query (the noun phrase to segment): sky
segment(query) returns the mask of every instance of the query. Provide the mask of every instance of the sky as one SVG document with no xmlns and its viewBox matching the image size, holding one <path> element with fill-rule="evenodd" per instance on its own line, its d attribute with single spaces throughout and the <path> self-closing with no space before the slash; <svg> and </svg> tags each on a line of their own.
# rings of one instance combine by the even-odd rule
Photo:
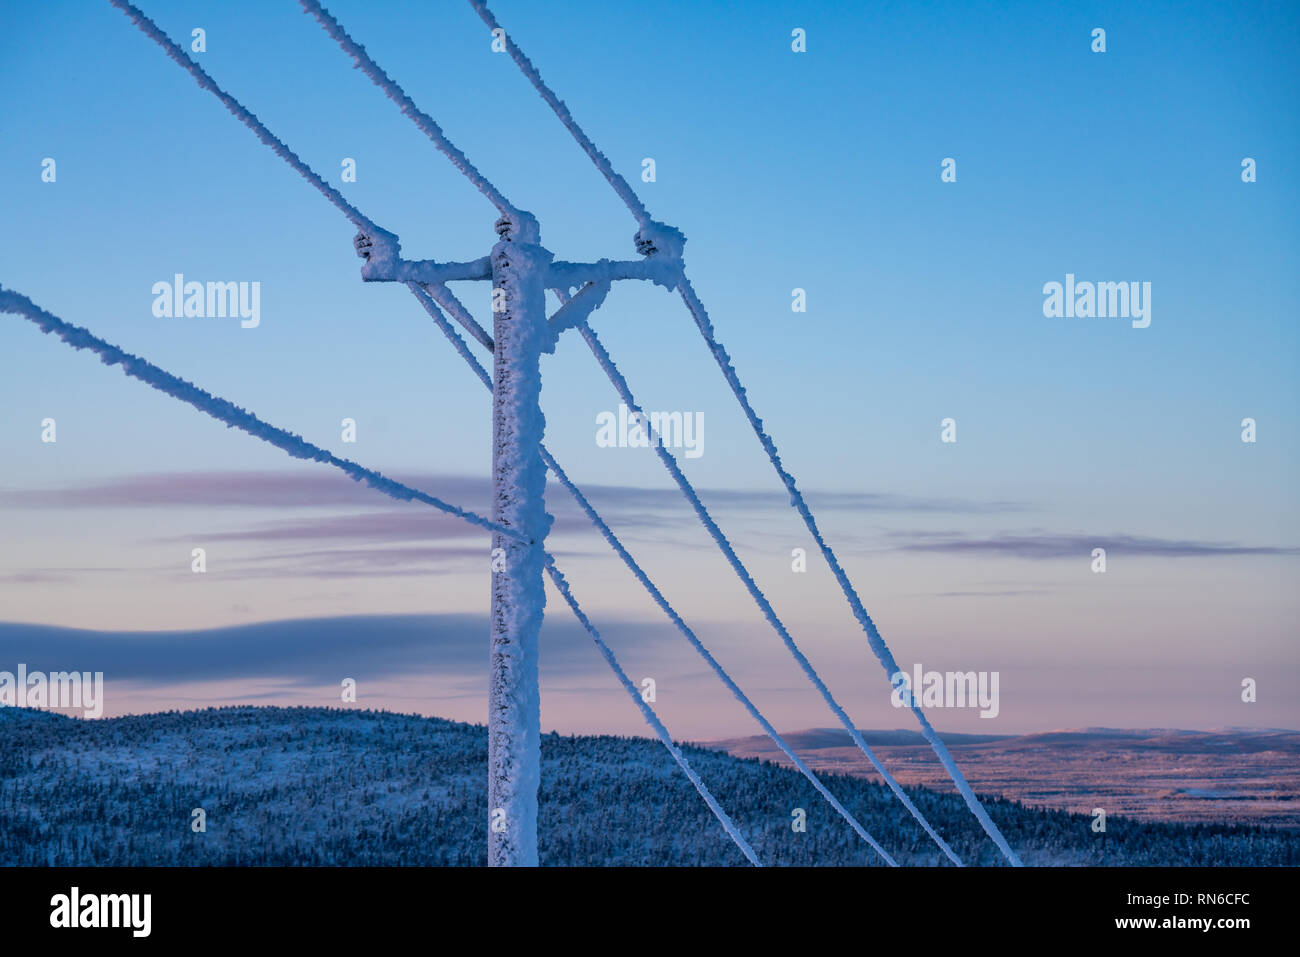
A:
<svg viewBox="0 0 1300 957">
<path fill-rule="evenodd" d="M 939 730 L 1015 733 L 1066 727 L 1299 727 L 1296 574 L 1300 565 L 1297 300 L 1300 8 L 1290 4 L 923 4 L 497 3 L 492 10 L 656 217 L 686 233 L 685 264 L 757 410 L 902 667 L 1000 673 L 999 716 L 954 707 L 931 712 Z M 293 461 L 4 314 L 0 319 L 0 668 L 104 670 L 109 714 L 231 703 L 338 704 L 341 678 L 358 680 L 359 705 L 486 720 L 488 537 L 417 505 L 392 503 L 317 464 Z M 108 3 L 53 2 L 0 9 L 0 286 L 332 451 L 476 511 L 489 507 L 490 397 L 401 287 L 361 281 L 349 223 Z M 495 211 L 294 2 L 148 2 L 142 7 L 177 43 L 204 29 L 203 68 L 416 259 L 474 260 L 495 243 Z M 592 321 L 643 406 L 702 419 L 702 455 L 678 460 L 800 644 L 860 727 L 911 726 L 679 298 L 647 283 L 619 282 Z M 517 207 L 531 211 L 557 260 L 634 259 L 635 221 L 467 5 L 336 1 L 329 10 Z M 542 364 L 546 443 L 709 647 L 781 729 L 835 724 L 648 449 L 600 447 L 595 422 L 619 401 L 581 340 L 569 332 Z M 658 707 L 675 736 L 706 740 L 758 731 L 558 488 L 549 488 L 553 549 L 580 600 L 633 678 L 654 677 Z M 544 728 L 643 734 L 643 719 L 553 593 L 541 641 Z M 260 322 L 155 316 L 153 284 L 185 279 L 260 283 Z M 1150 282 L 1150 322 L 1044 316 L 1045 283 Z M 456 290 L 488 322 L 488 283 Z M 806 573 L 791 569 L 795 548 L 809 551 Z M 342 441 L 342 419 L 356 420 L 356 443 Z"/>
</svg>

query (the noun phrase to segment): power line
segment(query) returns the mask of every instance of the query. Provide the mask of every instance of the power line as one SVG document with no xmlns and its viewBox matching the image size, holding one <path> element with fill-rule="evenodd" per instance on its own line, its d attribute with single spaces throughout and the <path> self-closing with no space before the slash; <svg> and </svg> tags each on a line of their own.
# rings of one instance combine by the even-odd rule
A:
<svg viewBox="0 0 1300 957">
<path fill-rule="evenodd" d="M 652 598 L 733 695 L 759 724 L 764 731 L 792 761 L 796 768 L 868 844 L 891 866 L 897 866 L 896 862 L 836 798 L 779 734 L 706 647 L 648 576 L 582 492 L 543 445 L 540 451 L 544 462 Z M 479 379 L 490 389 L 491 377 L 469 350 L 464 342 L 426 295 L 418 294 L 422 305 Z M 562 302 L 566 297 L 556 290 Z"/>
<path fill-rule="evenodd" d="M 121 365 L 125 373 L 229 425 L 261 438 L 297 458 L 308 458 L 328 464 L 398 501 L 414 501 L 448 511 L 504 534 L 517 534 L 397 481 L 333 455 L 284 430 L 264 422 L 223 399 L 217 398 L 139 357 L 130 355 L 81 328 L 58 318 L 19 293 L 0 287 L 0 311 L 25 317 L 44 332 L 53 334 L 73 348 L 94 350 L 106 365 Z M 750 863 L 761 866 L 753 850 L 673 741 L 652 708 L 645 702 L 577 601 L 550 553 L 544 553 L 545 566 L 553 582 L 658 736 Z"/>
<path fill-rule="evenodd" d="M 91 349 L 107 366 L 120 365 L 125 373 L 231 427 L 236 428 L 279 448 L 296 458 L 318 461 L 336 467 L 351 477 L 398 499 L 419 501 L 478 526 L 516 540 L 523 540 L 519 532 L 428 494 L 401 485 L 350 460 L 342 459 L 294 434 L 265 422 L 252 413 L 109 343 L 81 327 L 67 323 L 38 306 L 25 296 L 0 286 L 0 310 L 26 318 L 47 334 L 52 333 L 75 349 Z"/>
<path fill-rule="evenodd" d="M 814 684 L 846 727 L 856 743 L 884 778 L 896 795 L 950 859 L 960 865 L 960 860 L 945 841 L 941 838 L 871 751 L 856 729 L 831 696 L 813 667 L 801 653 L 743 567 L 715 524 L 710 530 L 741 575 L 765 613 Z M 459 166 L 463 163 L 472 171 L 472 166 L 464 155 L 449 142 L 441 131 L 355 42 L 334 18 L 325 13 L 314 0 L 299 0 L 306 10 L 313 13 L 331 35 L 354 60 L 402 108 L 402 112 L 423 128 L 422 117 L 436 130 L 435 144 Z M 526 57 L 515 46 L 515 59 L 579 141 L 617 191 L 620 184 L 632 196 L 630 188 L 613 170 L 607 159 L 582 132 L 564 106 L 545 85 Z M 661 268 L 667 265 L 652 258 L 646 261 L 646 274 L 667 285 L 678 278 L 678 270 Z M 682 487 L 708 525 L 713 522 L 688 484 Z M 582 319 L 575 316 L 567 319 L 565 324 L 579 329 L 584 336 L 594 335 Z M 461 322 L 481 342 L 486 339 L 486 333 L 479 334 L 476 325 Z M 480 15 L 488 13 L 485 6 L 479 5 Z M 445 284 L 433 284 L 444 289 Z M 682 475 L 679 484 L 686 481 Z"/>
<path fill-rule="evenodd" d="M 533 86 L 536 91 L 547 103 L 625 204 L 640 226 L 645 227 L 651 223 L 650 216 L 645 206 L 629 184 L 614 168 L 607 156 L 601 152 L 573 118 L 567 107 L 543 81 L 539 71 L 500 25 L 493 14 L 481 0 L 469 0 L 470 4 L 493 32 L 494 36 L 502 37 L 508 53 Z"/>
<path fill-rule="evenodd" d="M 299 0 L 305 10 L 313 15 L 354 61 L 417 125 L 434 143 L 503 213 L 503 223 L 512 218 L 516 222 L 525 217 L 532 218 L 514 208 L 496 188 L 453 146 L 433 120 L 417 108 L 401 87 L 391 80 L 323 7 L 314 0 Z M 829 561 L 859 620 L 867 631 L 869 642 L 879 655 L 882 648 L 885 654 L 881 659 L 891 673 L 893 660 L 839 565 L 817 529 L 811 515 L 794 486 L 793 479 L 781 466 L 774 445 L 762 430 L 761 423 L 754 414 L 724 351 L 712 336 L 712 327 L 689 282 L 681 272 L 679 263 L 670 272 L 682 296 L 720 364 L 728 381 L 750 420 L 773 464 L 792 494 L 792 501 L 808 525 L 824 555 Z M 214 93 L 230 111 L 310 182 L 364 232 L 375 234 L 385 232 L 363 216 L 267 130 L 256 118 L 216 85 L 201 68 L 172 42 L 139 10 L 123 0 L 111 0 L 118 8 L 123 10 L 143 31 L 162 46 L 169 56 L 194 76 L 199 85 Z M 595 146 L 573 119 L 567 108 L 544 83 L 536 69 L 513 41 L 506 37 L 506 47 L 519 67 L 627 205 L 647 238 L 642 252 L 654 252 L 654 236 L 677 232 L 650 220 L 647 211 L 627 182 L 614 170 L 608 159 Z M 987 816 L 918 706 L 914 702 L 912 709 L 921 723 L 923 730 L 979 820 L 1013 864 L 1020 863 Z M 413 283 L 407 283 L 410 290 L 428 312 L 432 304 L 428 298 L 430 292 L 440 300 L 456 320 L 481 343 L 491 346 L 492 340 L 472 318 L 443 282 L 435 282 L 420 289 Z M 840 711 L 839 716 L 863 750 L 890 783 L 898 795 L 951 858 L 957 860 L 945 843 L 932 830 L 870 752 L 847 717 Z M 765 612 L 784 638 L 790 637 L 742 566 L 715 523 L 711 530 L 729 558 L 734 558 L 733 564 L 756 596 Z M 472 6 L 494 31 L 500 29 L 493 16 L 479 0 L 470 0 Z M 644 276 L 666 285 L 665 270 L 647 261 Z M 826 688 L 789 638 L 791 648 L 820 689 Z M 702 504 L 687 483 L 683 489 L 703 519 L 708 516 Z M 585 316 L 581 316 L 570 323 L 584 332 L 584 336 L 590 335 L 589 344 L 594 341 L 594 334 L 585 323 Z M 461 342 L 462 357 L 473 361 Z M 618 374 L 610 359 L 607 371 Z M 834 711 L 839 708 L 825 691 Z M 655 597 L 656 589 L 651 585 L 651 597 Z M 596 515 L 598 529 L 603 524 Z M 706 528 L 713 521 L 708 517 Z M 599 346 L 596 340 L 593 351 Z"/>
<path fill-rule="evenodd" d="M 865 632 L 871 649 L 891 680 L 899 670 L 891 652 L 865 609 L 857 592 L 818 527 L 811 511 L 796 486 L 795 479 L 783 466 L 775 445 L 754 410 L 725 350 L 716 338 L 703 306 L 687 278 L 683 275 L 679 291 L 715 359 L 775 470 L 788 491 L 791 503 L 803 520 L 846 598 L 855 617 Z M 913 695 L 909 705 L 921 728 L 922 733 L 958 789 L 968 807 L 1012 866 L 1021 866 L 1021 861 L 987 813 Z"/>
<path fill-rule="evenodd" d="M 766 619 L 776 632 L 787 649 L 857 746 L 882 776 L 890 789 L 950 860 L 960 866 L 962 862 L 951 848 L 935 830 L 876 756 L 844 710 L 836 700 L 812 664 L 802 652 L 712 516 L 670 452 L 665 449 L 648 418 L 637 404 L 624 377 L 618 370 L 612 358 L 589 325 L 583 321 L 577 327 L 631 415 L 635 415 L 649 434 L 650 444 L 710 535 L 717 545 Z"/>
<path fill-rule="evenodd" d="M 678 289 L 772 463 L 791 495 L 791 500 L 827 559 L 854 614 L 866 633 L 869 645 L 891 679 L 897 670 L 892 656 L 846 575 L 818 530 L 811 514 L 795 486 L 794 479 L 782 466 L 774 444 L 764 431 L 726 354 L 714 336 L 706 312 L 683 271 Z M 643 231 L 663 232 L 663 227 L 651 219 L 647 210 L 625 179 L 614 170 L 608 159 L 578 125 L 567 108 L 543 82 L 539 72 L 503 29 L 511 56 L 535 89 L 577 141 L 632 213 Z M 911 707 L 923 733 L 981 826 L 1013 866 L 1021 866 L 1021 862 L 989 817 L 920 707 L 913 700 Z M 502 28 L 481 0 L 467 0 L 493 30 Z"/>
<path fill-rule="evenodd" d="M 463 153 L 451 143 L 437 123 L 427 114 L 420 110 L 402 88 L 384 72 L 366 52 L 364 47 L 354 41 L 331 14 L 317 0 L 299 0 L 303 9 L 312 15 L 362 71 L 419 127 L 434 144 L 493 204 L 503 214 L 519 212 L 482 173 L 478 171 Z"/>
<path fill-rule="evenodd" d="M 402 112 L 420 127 L 443 153 L 503 210 L 512 206 L 477 170 L 463 153 L 452 144 L 435 121 L 420 109 L 398 84 L 389 77 L 384 71 L 328 12 L 315 0 L 300 0 L 300 4 L 318 20 L 326 31 L 368 76 L 400 107 Z M 545 86 L 536 70 L 516 47 L 511 53 L 523 69 L 528 72 L 544 95 L 566 122 L 572 133 L 584 147 L 597 165 L 601 166 L 616 191 L 622 183 L 621 194 L 635 201 L 635 195 L 613 169 L 606 157 L 598 151 L 573 120 L 564 106 Z M 873 763 L 891 785 L 895 792 L 950 859 L 960 865 L 960 861 L 950 848 L 931 827 L 880 763 L 858 737 L 862 746 Z M 484 345 L 489 345 L 492 340 L 482 328 L 470 318 L 462 307 L 447 309 L 454 315 L 459 315 L 462 326 Z M 855 820 L 826 792 L 832 802 L 862 836 L 888 860 L 892 860 Z M 556 323 L 556 331 L 566 326 L 582 328 L 584 324 L 581 317 L 570 317 L 563 323 Z M 444 283 L 433 283 L 434 295 L 446 290 L 448 302 L 454 301 Z M 784 750 L 801 766 L 802 762 L 783 742 L 779 742 Z M 652 261 L 647 261 L 647 273 L 662 273 Z M 478 5 L 480 15 L 492 16 L 485 6 Z M 416 294 L 423 307 L 429 312 L 429 302 Z M 486 372 L 480 369 L 480 379 L 490 385 Z M 703 651 L 708 661 L 712 660 L 701 644 L 698 650 Z M 408 288 L 416 292 L 415 284 L 408 282 Z M 850 733 L 856 735 L 856 729 L 849 723 Z M 767 722 L 754 710 L 761 723 Z M 468 360 L 468 352 L 461 351 L 462 356 Z M 824 791 L 819 782 L 814 780 L 819 789 Z M 635 213 L 637 208 L 630 206 Z M 731 686 L 739 691 L 732 682 Z"/>
<path fill-rule="evenodd" d="M 270 146 L 308 181 L 348 215 L 350 220 L 361 228 L 386 233 L 344 200 L 304 162 L 277 138 L 250 112 L 224 91 L 161 31 L 152 20 L 130 4 L 116 2 L 142 31 L 162 47 L 171 58 L 193 75 L 201 86 L 216 94 L 228 108 L 265 143 Z M 407 287 L 420 303 L 440 325 L 479 374 L 480 379 L 491 388 L 491 379 L 472 357 L 450 327 L 446 326 L 424 290 L 412 281 Z M 492 340 L 443 284 L 431 284 L 429 288 L 443 292 L 454 306 L 453 315 L 482 342 L 490 345 Z M 729 821 L 720 816 L 719 820 L 734 840 L 739 837 Z M 736 842 L 752 861 L 752 852 L 741 840 Z M 709 795 L 708 800 L 716 815 L 721 810 Z M 698 789 L 703 786 L 694 776 L 692 780 Z M 679 764 L 685 759 L 673 754 Z M 599 644 L 599 636 L 589 629 Z M 519 533 L 511 532 L 516 539 Z"/>
<path fill-rule="evenodd" d="M 194 77 L 199 86 L 212 92 L 232 114 L 257 135 L 259 139 L 283 159 L 340 210 L 360 229 L 383 231 L 362 214 L 335 189 L 313 171 L 292 151 L 263 125 L 259 119 L 219 86 L 204 70 L 177 45 L 145 14 L 126 0 L 109 0 L 113 5 L 126 14 L 139 29 L 164 49 L 168 56 Z"/>
<path fill-rule="evenodd" d="M 570 607 L 574 614 L 592 636 L 601 652 L 617 675 L 626 690 L 642 710 L 648 723 L 704 799 L 735 844 L 739 847 L 751 864 L 761 866 L 753 850 L 708 790 L 679 749 L 673 742 L 668 732 L 630 679 L 618 664 L 607 644 L 601 639 L 573 597 L 564 576 L 557 570 L 553 558 L 547 555 L 547 569 L 553 582 Z"/>
</svg>

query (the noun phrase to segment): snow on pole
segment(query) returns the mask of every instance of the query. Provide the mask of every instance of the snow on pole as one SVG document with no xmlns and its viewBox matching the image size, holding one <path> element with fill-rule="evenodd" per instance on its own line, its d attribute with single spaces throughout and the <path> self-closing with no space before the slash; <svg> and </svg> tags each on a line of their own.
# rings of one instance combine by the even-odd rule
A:
<svg viewBox="0 0 1300 957">
<path fill-rule="evenodd" d="M 52 333 L 76 349 L 89 349 L 97 354 L 106 366 L 120 365 L 126 375 L 136 378 L 163 393 L 178 399 L 232 428 L 236 428 L 279 448 L 295 458 L 317 461 L 337 467 L 356 481 L 363 482 L 399 501 L 419 501 L 517 542 L 521 537 L 520 531 L 445 502 L 433 496 L 405 486 L 349 460 L 342 459 L 294 434 L 267 423 L 251 413 L 95 336 L 86 329 L 66 322 L 34 304 L 29 298 L 0 286 L 0 311 L 25 317 L 47 334 Z"/>
<path fill-rule="evenodd" d="M 545 424 L 540 406 L 540 353 L 547 340 L 544 278 L 551 254 L 540 245 L 536 221 L 518 212 L 497 222 L 501 239 L 492 249 L 494 329 L 493 446 L 493 520 L 524 533 L 527 543 L 494 536 L 491 586 L 488 781 L 490 815 L 488 863 L 494 866 L 537 866 L 537 806 L 540 777 L 540 702 L 538 682 L 538 638 L 545 603 L 543 542 L 552 520 L 544 508 L 545 470 L 539 452 Z"/>
<path fill-rule="evenodd" d="M 701 521 L 759 608 L 801 668 L 858 747 L 882 776 L 895 795 L 946 855 L 959 866 L 961 861 L 881 763 L 794 640 L 685 476 L 673 455 L 665 449 L 649 420 L 637 404 L 624 378 L 590 326 L 583 321 L 576 326 L 631 414 L 636 416 L 648 434 L 650 444 L 693 508 Z"/>
</svg>

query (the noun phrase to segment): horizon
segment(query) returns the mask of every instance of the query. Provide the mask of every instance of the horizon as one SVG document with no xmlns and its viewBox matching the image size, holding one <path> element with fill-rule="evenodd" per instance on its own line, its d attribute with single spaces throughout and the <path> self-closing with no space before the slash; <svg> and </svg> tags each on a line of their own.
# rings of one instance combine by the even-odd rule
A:
<svg viewBox="0 0 1300 957">
<path fill-rule="evenodd" d="M 195 705 L 182 708 L 166 708 L 150 711 L 130 711 L 93 717 L 71 713 L 67 709 L 22 707 L 0 703 L 0 709 L 51 715 L 72 720 L 98 721 L 169 714 L 184 714 L 215 710 L 249 708 L 315 710 L 341 713 L 371 713 L 422 719 L 431 719 L 486 729 L 486 722 L 467 721 L 435 714 L 396 710 L 383 707 L 350 707 L 343 705 L 303 704 L 255 704 L 248 701 L 226 704 Z M 1058 733 L 1078 734 L 1164 732 L 1196 734 L 1231 733 L 1267 733 L 1300 734 L 1300 729 L 1250 726 L 1210 728 L 1152 727 L 1145 728 L 1096 726 L 1097 727 L 1048 728 L 1026 731 L 970 732 L 939 732 L 946 738 L 1019 738 Z M 819 726 L 815 727 L 778 729 L 779 734 L 788 739 L 807 733 L 828 733 L 845 735 L 846 748 L 853 745 L 843 726 Z M 655 741 L 649 733 L 573 732 L 543 727 L 542 734 L 583 737 L 615 736 Z M 896 727 L 857 727 L 862 735 L 887 735 L 902 734 L 915 738 L 918 746 L 925 746 L 924 738 L 916 728 Z M 754 739 L 767 742 L 769 738 L 762 733 L 706 739 L 689 738 L 673 739 L 684 745 L 710 745 Z"/>
</svg>

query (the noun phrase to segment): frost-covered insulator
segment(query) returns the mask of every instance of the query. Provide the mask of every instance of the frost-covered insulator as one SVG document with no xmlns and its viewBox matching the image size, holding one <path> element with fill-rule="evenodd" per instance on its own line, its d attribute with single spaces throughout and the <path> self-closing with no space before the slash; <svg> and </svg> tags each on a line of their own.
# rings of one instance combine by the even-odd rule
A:
<svg viewBox="0 0 1300 957">
<path fill-rule="evenodd" d="M 365 261 L 362 270 L 362 279 L 368 281 L 376 277 L 386 277 L 400 262 L 400 242 L 398 236 L 378 227 L 371 229 L 358 231 L 353 241 L 356 254 Z"/>
<path fill-rule="evenodd" d="M 634 241 L 638 253 L 644 256 L 657 255 L 674 260 L 680 260 L 682 255 L 686 238 L 683 233 L 673 227 L 654 221 L 650 221 L 635 233 Z"/>
<path fill-rule="evenodd" d="M 496 233 L 500 239 L 520 243 L 536 245 L 540 243 L 540 228 L 538 222 L 530 213 L 520 210 L 513 210 L 502 215 L 495 224 Z"/>
</svg>

